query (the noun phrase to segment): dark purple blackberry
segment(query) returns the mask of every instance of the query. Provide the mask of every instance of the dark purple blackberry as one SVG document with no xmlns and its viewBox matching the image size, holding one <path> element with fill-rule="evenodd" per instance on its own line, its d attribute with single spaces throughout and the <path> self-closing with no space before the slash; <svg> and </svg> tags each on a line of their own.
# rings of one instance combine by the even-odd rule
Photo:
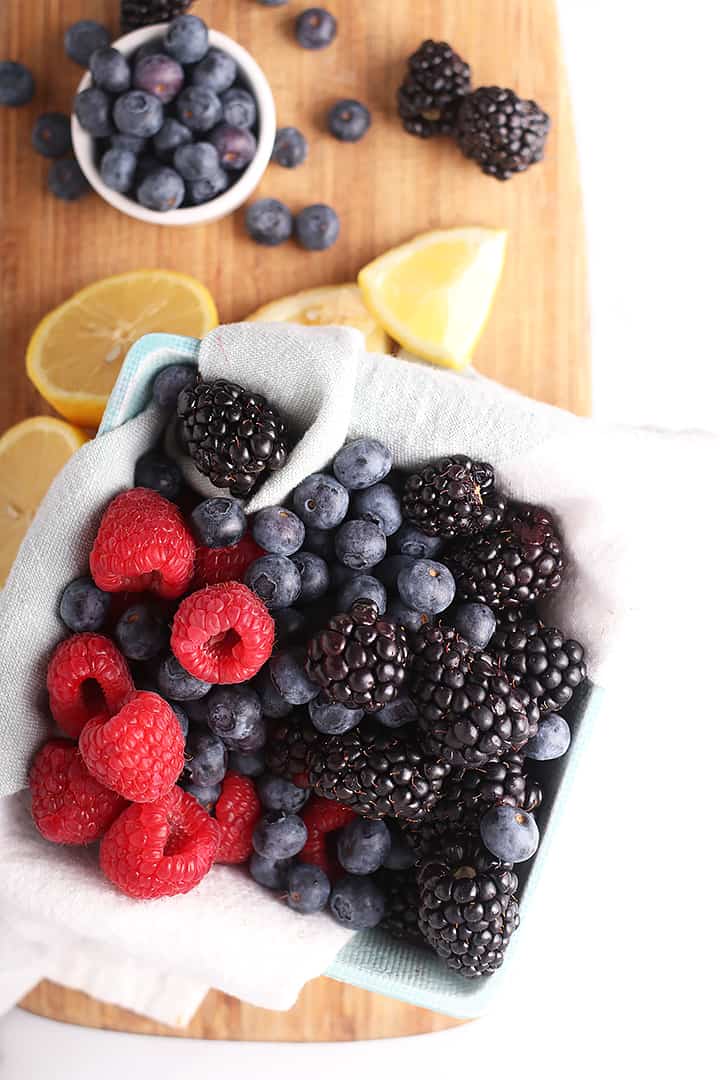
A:
<svg viewBox="0 0 720 1080">
<path fill-rule="evenodd" d="M 408 133 L 424 138 L 439 134 L 448 134 L 452 132 L 459 104 L 463 96 L 470 92 L 471 86 L 469 65 L 446 43 L 426 39 L 408 61 L 408 71 L 397 93 L 397 107 L 405 129 Z"/>
<path fill-rule="evenodd" d="M 279 413 L 262 395 L 253 393 L 236 384 L 223 380 L 209 382 L 199 381 L 186 387 L 178 395 L 179 434 L 182 442 L 199 471 L 209 478 L 217 487 L 230 489 L 232 494 L 241 498 L 249 495 L 268 474 L 281 469 L 287 459 L 288 447 L 285 425 Z"/>
<path fill-rule="evenodd" d="M 126 32 L 142 26 L 151 25 L 162 22 L 169 22 L 174 18 L 187 12 L 195 0 L 121 0 L 120 9 L 122 30 Z"/>
<path fill-rule="evenodd" d="M 307 787 L 310 754 L 316 747 L 320 738 L 319 734 L 304 711 L 294 713 L 286 719 L 278 722 L 269 735 L 265 750 L 267 771 L 291 781 L 301 787 Z"/>
<path fill-rule="evenodd" d="M 467 840 L 449 845 L 444 852 L 424 863 L 418 877 L 420 896 L 418 925 L 423 937 L 450 969 L 469 978 L 493 974 L 501 966 L 510 937 L 519 924 L 519 906 L 515 895 L 519 882 L 510 864 L 504 863 L 491 856 L 479 841 Z"/>
<path fill-rule="evenodd" d="M 413 868 L 403 871 L 380 870 L 374 877 L 385 896 L 385 915 L 379 926 L 398 940 L 426 946 L 426 943 L 420 932 L 418 925 L 419 893 L 416 870 Z"/>
<path fill-rule="evenodd" d="M 511 90 L 493 86 L 480 88 L 462 98 L 457 114 L 455 132 L 458 145 L 465 156 L 475 161 L 485 173 L 503 181 L 528 168 L 531 164 L 542 160 L 545 144 L 550 127 L 550 118 L 534 101 L 521 99 Z"/>
<path fill-rule="evenodd" d="M 447 764 L 426 757 L 414 732 L 403 731 L 393 732 L 375 725 L 372 721 L 365 720 L 360 726 L 344 734 L 320 739 L 310 751 L 309 777 L 311 785 L 317 794 L 352 807 L 357 813 L 369 818 L 393 817 L 406 821 L 422 821 L 439 799 L 443 781 L 450 771 Z"/>
<path fill-rule="evenodd" d="M 408 657 L 407 639 L 404 628 L 393 620 L 380 616 L 377 604 L 366 598 L 355 602 L 350 612 L 337 614 L 330 619 L 328 626 L 309 641 L 306 668 L 309 677 L 324 690 L 328 698 L 349 708 L 362 709 L 366 712 L 375 712 L 395 699 L 404 682 Z"/>
<path fill-rule="evenodd" d="M 582 645 L 572 639 L 566 639 L 560 630 L 546 626 L 534 616 L 516 618 L 513 609 L 503 613 L 488 647 L 499 656 L 508 675 L 515 680 L 536 700 L 541 712 L 556 711 L 568 704 L 578 686 L 584 681 L 587 673 Z"/>
<path fill-rule="evenodd" d="M 495 608 L 507 606 L 526 605 L 555 590 L 560 586 L 565 565 L 565 553 L 553 519 L 545 509 L 522 504 L 512 504 L 507 510 L 502 524 L 478 537 L 457 541 L 448 549 L 443 557 L 455 579 L 458 599 L 484 603 Z"/>
<path fill-rule="evenodd" d="M 448 539 L 476 534 L 500 525 L 506 509 L 506 501 L 495 492 L 494 470 L 490 464 L 474 461 L 464 455 L 454 455 L 440 460 L 411 475 L 405 483 L 402 504 L 404 518 L 429 535 Z"/>
</svg>

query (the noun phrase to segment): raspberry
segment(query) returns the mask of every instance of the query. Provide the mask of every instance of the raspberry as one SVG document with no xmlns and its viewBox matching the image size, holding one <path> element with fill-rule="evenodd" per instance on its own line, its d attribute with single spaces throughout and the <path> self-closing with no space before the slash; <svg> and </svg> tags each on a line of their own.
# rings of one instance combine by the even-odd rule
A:
<svg viewBox="0 0 720 1080">
<path fill-rule="evenodd" d="M 225 863 L 241 863 L 247 861 L 253 852 L 252 832 L 262 813 L 262 808 L 253 783 L 250 779 L 232 772 L 228 772 L 222 784 L 222 791 L 215 807 L 215 815 L 221 839 L 215 861 Z"/>
<path fill-rule="evenodd" d="M 94 777 L 112 790 L 133 802 L 150 803 L 162 797 L 172 788 L 184 765 L 184 740 L 180 726 L 170 705 L 157 694 L 140 690 L 116 715 L 110 717 L 106 714 L 96 717 L 86 725 L 81 734 L 79 748 L 85 764 Z"/>
<path fill-rule="evenodd" d="M 227 547 L 213 548 L 200 546 L 196 549 L 194 588 L 199 589 L 205 586 L 233 580 L 242 582 L 246 571 L 250 564 L 266 553 L 255 541 L 248 532 L 242 539 Z"/>
<path fill-rule="evenodd" d="M 125 800 L 107 789 L 91 776 L 82 760 L 75 744 L 63 739 L 52 739 L 47 742 L 36 755 L 29 773 L 29 786 L 31 794 L 31 813 L 37 827 L 45 839 L 58 843 L 73 844 L 86 844 L 98 839 L 106 830 L 126 805 Z"/>
<path fill-rule="evenodd" d="M 337 802 L 316 796 L 311 796 L 301 816 L 307 828 L 308 838 L 303 848 L 297 856 L 300 861 L 320 867 L 332 881 L 339 879 L 345 872 L 341 867 L 334 855 L 328 848 L 328 834 L 344 827 L 356 816 L 350 808 Z"/>
<path fill-rule="evenodd" d="M 132 805 L 118 817 L 101 842 L 100 865 L 104 874 L 121 891 L 135 899 L 154 899 L 188 892 L 198 884 L 211 868 L 218 848 L 218 826 L 194 798 L 178 787 L 174 787 L 154 803 Z"/>
<path fill-rule="evenodd" d="M 128 701 L 134 690 L 132 679 L 125 659 L 111 640 L 101 635 L 90 633 L 81 633 L 64 640 L 56 648 L 51 658 L 47 673 L 47 682 L 50 710 L 57 725 L 68 735 L 76 739 L 87 722 L 101 712 L 115 713 Z"/>
<path fill-rule="evenodd" d="M 262 601 L 246 586 L 237 582 L 225 582 L 207 587 L 186 597 L 180 604 L 174 619 L 171 640 L 171 648 L 177 659 L 190 674 L 208 683 L 237 684 L 252 678 L 269 658 L 274 643 L 274 622 Z"/>
<path fill-rule="evenodd" d="M 152 591 L 165 598 L 177 598 L 187 590 L 193 575 L 195 551 L 194 541 L 177 507 L 159 494 L 146 488 L 134 488 L 115 497 L 105 511 L 90 555 L 90 570 L 96 585 L 108 592 L 131 592 Z"/>
</svg>

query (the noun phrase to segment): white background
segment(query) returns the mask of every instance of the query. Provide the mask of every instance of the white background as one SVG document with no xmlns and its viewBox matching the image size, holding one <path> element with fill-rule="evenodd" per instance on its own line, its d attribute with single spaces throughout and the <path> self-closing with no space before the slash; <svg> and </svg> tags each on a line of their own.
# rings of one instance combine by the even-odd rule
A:
<svg viewBox="0 0 720 1080">
<path fill-rule="evenodd" d="M 4 1080 L 121 1080 L 169 1075 L 173 1080 L 330 1077 L 347 1080 L 366 1075 L 507 1077 L 708 1077 L 719 1073 L 713 1043 L 718 971 L 716 903 L 709 866 L 717 855 L 715 730 L 720 721 L 712 671 L 699 672 L 692 627 L 679 626 L 668 589 L 668 652 L 623 700 L 610 704 L 578 786 L 586 799 L 574 798 L 574 816 L 561 831 L 532 918 L 543 930 L 518 942 L 514 985 L 487 1018 L 442 1035 L 348 1046 L 278 1046 L 141 1039 L 56 1025 L 15 1011 L 0 1021 L 0 1077 Z M 718 416 L 718 145 L 720 137 L 717 79 L 720 21 L 715 0 L 559 0 L 574 102 L 587 216 L 592 298 L 595 414 L 610 420 L 720 431 Z M 703 574 L 718 576 L 717 540 L 693 534 L 678 588 L 702 588 Z M 682 492 L 668 492 L 668 503 L 658 509 L 657 541 L 678 558 L 665 526 L 678 513 L 692 522 L 694 507 L 683 507 Z M 701 708 L 689 707 L 684 687 L 697 677 L 709 680 Z M 708 475 L 709 495 L 718 490 L 718 472 Z"/>
</svg>

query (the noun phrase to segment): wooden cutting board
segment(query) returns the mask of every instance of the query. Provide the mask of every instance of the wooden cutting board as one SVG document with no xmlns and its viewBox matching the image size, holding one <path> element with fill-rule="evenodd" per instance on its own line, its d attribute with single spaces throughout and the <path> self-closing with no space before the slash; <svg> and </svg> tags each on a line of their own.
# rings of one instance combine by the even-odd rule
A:
<svg viewBox="0 0 720 1080">
<path fill-rule="evenodd" d="M 273 10 L 251 0 L 199 0 L 195 10 L 211 25 L 240 40 L 256 56 L 274 88 L 280 125 L 295 124 L 306 133 L 311 147 L 307 163 L 293 172 L 271 165 L 257 194 L 281 198 L 294 210 L 321 200 L 337 208 L 342 222 L 340 240 L 329 252 L 306 254 L 291 243 L 274 251 L 252 245 L 244 234 L 242 213 L 208 226 L 185 230 L 148 226 L 120 215 L 93 195 L 73 206 L 54 201 L 44 190 L 47 163 L 29 150 L 29 135 L 34 116 L 47 109 L 67 111 L 81 71 L 62 52 L 62 29 L 77 18 L 95 18 L 117 30 L 119 0 L 7 0 L 0 6 L 0 37 L 5 55 L 25 61 L 36 75 L 39 90 L 32 105 L 0 114 L 0 285 L 5 372 L 0 385 L 0 430 L 29 415 L 49 411 L 24 375 L 24 352 L 33 327 L 48 310 L 97 277 L 143 267 L 166 267 L 194 273 L 208 285 L 217 301 L 222 322 L 236 321 L 263 303 L 301 288 L 353 279 L 363 265 L 385 249 L 423 230 L 465 224 L 505 226 L 510 232 L 506 267 L 491 317 L 476 354 L 477 369 L 529 394 L 580 413 L 589 412 L 590 392 L 584 238 L 572 122 L 553 0 L 326 0 L 340 24 L 336 43 L 321 53 L 303 51 L 292 40 L 292 18 L 307 5 L 299 0 Z M 394 112 L 394 95 L 406 58 L 426 36 L 450 41 L 472 65 L 475 82 L 508 86 L 540 102 L 554 120 L 545 162 L 506 184 L 485 177 L 446 140 L 421 141 L 405 135 Z M 135 1032 L 252 1040 L 346 1040 L 426 1032 L 454 1025 L 457 1021 L 320 978 L 306 987 L 293 1011 L 279 1014 L 248 1007 L 222 994 L 211 993 L 188 1029 L 179 1033 L 49 983 L 42 983 L 22 1003 L 30 1011 L 72 1023 Z M 368 136 L 358 145 L 341 145 L 324 132 L 323 119 L 329 104 L 341 97 L 355 97 L 369 105 L 374 120 Z"/>
</svg>

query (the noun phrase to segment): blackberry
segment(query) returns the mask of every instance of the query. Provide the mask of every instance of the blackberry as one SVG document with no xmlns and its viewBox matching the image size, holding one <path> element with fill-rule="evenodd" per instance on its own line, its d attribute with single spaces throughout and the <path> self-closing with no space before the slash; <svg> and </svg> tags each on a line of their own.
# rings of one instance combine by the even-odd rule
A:
<svg viewBox="0 0 720 1080">
<path fill-rule="evenodd" d="M 143 26 L 170 21 L 174 18 L 187 12 L 195 0 L 121 0 L 121 27 L 124 32 Z"/>
<path fill-rule="evenodd" d="M 308 774 L 310 754 L 320 742 L 320 736 L 305 713 L 296 712 L 285 720 L 280 721 L 271 732 L 266 745 L 266 768 L 271 773 L 291 781 L 298 786 L 304 787 L 308 785 Z"/>
<path fill-rule="evenodd" d="M 502 181 L 509 179 L 517 173 L 525 171 L 531 164 L 542 160 L 545 144 L 550 127 L 550 118 L 534 101 L 521 99 L 511 90 L 493 86 L 480 88 L 462 98 L 457 114 L 455 133 L 458 145 L 465 156 L 475 161 L 485 173 Z"/>
<path fill-rule="evenodd" d="M 522 504 L 509 506 L 502 524 L 479 537 L 456 541 L 443 556 L 455 579 L 458 599 L 481 602 L 495 608 L 528 604 L 560 587 L 565 566 L 565 553 L 553 519 L 545 509 Z"/>
<path fill-rule="evenodd" d="M 511 611 L 501 617 L 488 648 L 498 654 L 508 675 L 519 683 L 536 701 L 541 712 L 557 711 L 567 705 L 579 685 L 584 681 L 587 673 L 582 645 L 572 639 L 566 639 L 560 630 L 546 626 L 535 617 L 513 618 Z"/>
<path fill-rule="evenodd" d="M 471 87 L 469 65 L 445 42 L 426 41 L 409 57 L 407 73 L 397 93 L 397 108 L 405 130 L 410 134 L 425 138 L 438 134 L 448 134 L 452 132 L 458 107 L 464 95 L 469 94 Z"/>
<path fill-rule="evenodd" d="M 309 777 L 311 785 L 317 794 L 352 807 L 356 813 L 372 818 L 390 816 L 406 821 L 422 821 L 439 799 L 443 781 L 449 772 L 448 764 L 425 757 L 415 733 L 391 732 L 365 720 L 360 726 L 342 735 L 330 736 L 318 741 L 309 753 L 310 764 Z"/>
<path fill-rule="evenodd" d="M 420 897 L 418 925 L 423 937 L 450 969 L 469 978 L 493 974 L 501 966 L 510 937 L 519 924 L 519 906 L 515 895 L 519 880 L 510 865 L 492 857 L 478 840 L 466 840 L 456 844 L 450 844 L 442 854 L 423 863 L 418 878 Z"/>
<path fill-rule="evenodd" d="M 405 484 L 402 502 L 403 517 L 427 534 L 447 539 L 475 534 L 500 525 L 506 509 L 506 501 L 495 492 L 494 470 L 490 464 L 474 461 L 463 455 L 455 455 L 441 459 L 409 477 Z"/>
<path fill-rule="evenodd" d="M 351 708 L 362 709 L 366 712 L 376 712 L 395 699 L 404 682 L 408 657 L 408 648 L 405 629 L 394 621 L 380 616 L 377 603 L 363 598 L 355 603 L 349 613 L 338 613 L 330 619 L 328 626 L 309 641 L 306 668 L 309 677 L 324 690 L 328 699 Z"/>
<path fill-rule="evenodd" d="M 237 497 L 247 497 L 267 475 L 282 468 L 287 458 L 288 448 L 285 425 L 279 413 L 262 395 L 253 393 L 236 384 L 223 380 L 206 382 L 199 379 L 194 385 L 185 387 L 179 394 L 177 407 L 180 420 L 180 437 L 197 468 L 218 487 L 227 488 Z"/>
<path fill-rule="evenodd" d="M 399 872 L 381 870 L 375 875 L 375 879 L 385 896 L 385 915 L 379 926 L 398 940 L 422 945 L 426 944 L 418 928 L 419 891 L 415 868 Z"/>
</svg>

